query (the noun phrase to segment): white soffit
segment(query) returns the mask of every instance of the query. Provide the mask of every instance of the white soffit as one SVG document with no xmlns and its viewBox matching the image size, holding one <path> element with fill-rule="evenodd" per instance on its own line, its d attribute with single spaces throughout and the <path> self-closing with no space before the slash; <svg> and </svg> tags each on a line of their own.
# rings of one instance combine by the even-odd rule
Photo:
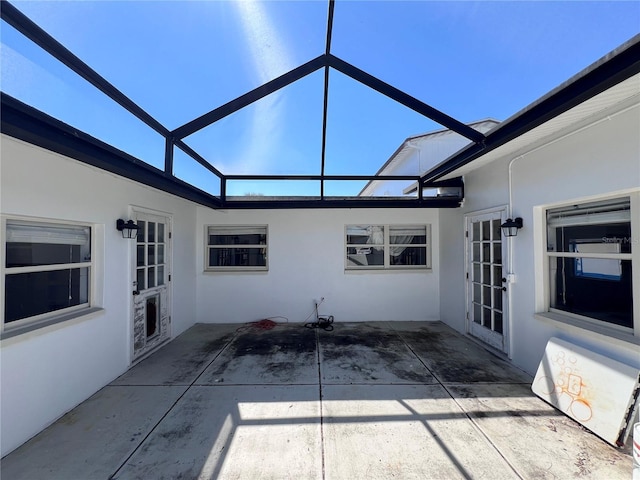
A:
<svg viewBox="0 0 640 480">
<path fill-rule="evenodd" d="M 509 142 L 444 176 L 440 180 L 458 177 L 483 166 L 502 157 L 514 157 L 525 154 L 529 151 L 583 126 L 601 119 L 634 105 L 640 105 L 640 73 L 599 94 Z"/>
<path fill-rule="evenodd" d="M 639 385 L 639 370 L 630 366 L 554 337 L 549 340 L 532 385 L 532 390 L 535 394 L 613 445 L 619 445 L 627 439 L 630 427 L 629 422 L 634 412 L 634 403 Z"/>
</svg>

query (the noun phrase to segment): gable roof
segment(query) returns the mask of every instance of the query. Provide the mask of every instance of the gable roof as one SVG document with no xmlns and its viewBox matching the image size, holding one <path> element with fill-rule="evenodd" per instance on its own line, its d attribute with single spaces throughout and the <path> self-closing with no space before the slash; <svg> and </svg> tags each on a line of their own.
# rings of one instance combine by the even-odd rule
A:
<svg viewBox="0 0 640 480">
<path fill-rule="evenodd" d="M 407 137 L 375 174 L 377 176 L 398 174 L 398 170 L 408 161 L 417 148 L 430 157 L 416 167 L 414 174 L 424 175 L 430 167 L 440 163 L 447 156 L 461 148 L 461 144 L 468 144 L 468 141 L 449 129 L 441 129 L 421 134 Z M 488 118 L 475 122 L 469 123 L 468 126 L 484 134 L 498 126 L 500 122 L 494 119 Z M 368 196 L 372 195 L 376 185 L 385 180 L 370 180 L 360 191 L 359 196 Z M 434 146 L 439 140 L 450 143 L 449 148 L 441 149 L 435 148 L 433 153 L 430 148 L 430 144 Z M 429 168 L 424 165 L 429 164 Z"/>
</svg>

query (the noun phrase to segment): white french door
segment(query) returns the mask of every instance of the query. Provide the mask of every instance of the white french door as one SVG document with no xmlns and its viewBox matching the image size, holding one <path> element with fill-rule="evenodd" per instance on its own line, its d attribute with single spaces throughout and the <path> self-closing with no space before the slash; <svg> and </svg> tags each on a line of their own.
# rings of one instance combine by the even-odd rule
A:
<svg viewBox="0 0 640 480">
<path fill-rule="evenodd" d="M 467 269 L 466 277 L 467 289 L 467 328 L 469 333 L 482 341 L 503 352 L 508 352 L 508 346 L 506 341 L 508 328 L 507 287 L 506 274 L 507 242 L 502 236 L 500 226 L 506 219 L 506 209 L 495 210 L 466 216 L 466 247 Z"/>
<path fill-rule="evenodd" d="M 170 237 L 170 218 L 145 212 L 134 211 L 134 219 L 139 226 L 133 258 L 133 286 L 132 290 L 133 300 L 133 356 L 132 361 L 139 359 L 170 338 L 171 333 L 169 304 L 170 298 Z"/>
</svg>

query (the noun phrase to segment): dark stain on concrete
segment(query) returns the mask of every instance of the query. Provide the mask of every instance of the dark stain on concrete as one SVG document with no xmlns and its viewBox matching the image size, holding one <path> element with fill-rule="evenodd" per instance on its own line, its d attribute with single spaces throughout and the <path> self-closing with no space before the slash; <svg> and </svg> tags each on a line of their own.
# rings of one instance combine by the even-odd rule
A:
<svg viewBox="0 0 640 480">
<path fill-rule="evenodd" d="M 279 326 L 267 331 L 251 327 L 242 330 L 234 340 L 230 343 L 216 362 L 212 365 L 212 369 L 207 374 L 207 378 L 217 383 L 227 375 L 231 375 L 239 364 L 252 365 L 254 374 L 263 381 L 274 381 L 280 383 L 294 382 L 311 364 L 317 369 L 316 337 L 314 331 L 300 326 Z"/>
<path fill-rule="evenodd" d="M 335 332 L 320 335 L 320 343 L 324 361 L 344 371 L 346 376 L 353 376 L 354 372 L 364 380 L 374 380 L 391 375 L 400 380 L 415 383 L 432 382 L 433 378 L 397 334 L 383 331 L 375 327 L 371 327 L 364 333 L 361 327 L 356 329 L 338 325 Z M 361 362 L 351 362 L 350 359 L 357 359 Z M 376 371 L 376 367 L 380 367 L 380 371 Z"/>
<path fill-rule="evenodd" d="M 228 343 L 234 338 L 234 334 L 230 333 L 224 336 L 206 342 L 199 349 L 200 353 L 205 354 L 217 353 L 219 351 Z"/>
<path fill-rule="evenodd" d="M 478 346 L 471 341 L 455 334 L 431 331 L 425 327 L 417 331 L 407 332 L 402 332 L 402 337 L 421 358 L 432 372 L 438 376 L 443 382 L 452 383 L 495 382 L 522 382 L 524 377 L 506 362 Z"/>
<path fill-rule="evenodd" d="M 312 330 L 300 328 L 296 330 L 290 328 L 284 329 L 279 329 L 277 327 L 272 330 L 266 331 L 249 329 L 240 334 L 237 339 L 229 345 L 228 351 L 236 356 L 256 355 L 257 356 L 269 356 L 277 353 L 281 353 L 289 355 L 303 355 L 311 353 L 315 354 L 316 345 L 315 336 Z"/>
</svg>

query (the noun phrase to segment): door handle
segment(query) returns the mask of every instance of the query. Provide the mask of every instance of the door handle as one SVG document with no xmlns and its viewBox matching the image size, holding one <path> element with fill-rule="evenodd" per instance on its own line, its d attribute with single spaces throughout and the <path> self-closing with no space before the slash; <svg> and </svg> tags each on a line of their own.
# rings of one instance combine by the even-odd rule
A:
<svg viewBox="0 0 640 480">
<path fill-rule="evenodd" d="M 131 293 L 135 296 L 136 296 L 140 294 L 141 293 L 137 290 L 135 290 Z"/>
</svg>

